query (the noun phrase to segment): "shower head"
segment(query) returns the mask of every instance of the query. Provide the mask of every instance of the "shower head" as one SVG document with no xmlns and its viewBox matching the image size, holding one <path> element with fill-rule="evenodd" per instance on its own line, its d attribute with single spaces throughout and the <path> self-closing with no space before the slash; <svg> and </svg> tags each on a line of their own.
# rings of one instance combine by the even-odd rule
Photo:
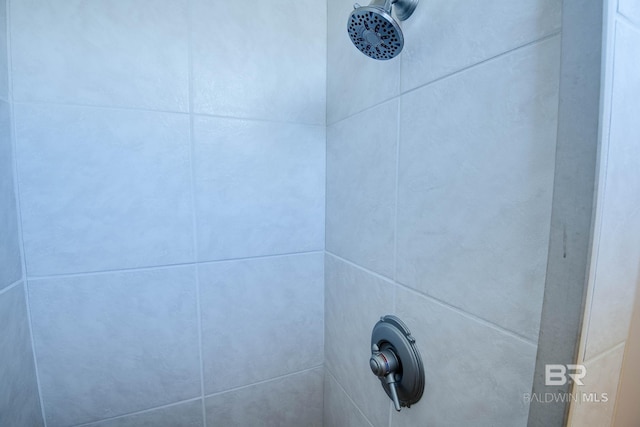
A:
<svg viewBox="0 0 640 427">
<path fill-rule="evenodd" d="M 401 52 L 404 44 L 403 34 L 399 25 L 392 15 L 392 5 L 395 6 L 395 13 L 399 20 L 405 20 L 410 17 L 417 5 L 418 0 L 374 0 L 367 6 L 361 6 L 356 3 L 348 21 L 348 33 L 353 44 L 364 54 L 374 59 L 383 60 L 392 59 Z"/>
</svg>

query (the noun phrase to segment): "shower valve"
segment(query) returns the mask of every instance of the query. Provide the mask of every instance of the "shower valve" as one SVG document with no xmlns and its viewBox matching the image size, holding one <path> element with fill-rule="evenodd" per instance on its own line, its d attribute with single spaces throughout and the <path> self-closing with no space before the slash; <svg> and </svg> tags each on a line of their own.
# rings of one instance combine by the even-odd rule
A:
<svg viewBox="0 0 640 427">
<path fill-rule="evenodd" d="M 389 387 L 391 394 L 391 398 L 397 411 L 401 411 L 401 405 L 398 397 L 396 385 L 396 372 L 400 366 L 395 353 L 390 348 L 380 351 L 378 346 L 375 343 L 372 347 L 372 355 L 370 359 L 370 366 L 373 373 L 380 378 L 384 378 L 384 380 Z"/>
<path fill-rule="evenodd" d="M 409 407 L 421 399 L 424 388 L 424 372 L 421 358 L 413 338 L 405 324 L 395 316 L 389 315 L 383 317 L 373 328 L 371 340 L 371 355 L 369 362 L 371 370 L 379 379 L 383 388 L 392 401 L 396 410 L 400 411 L 402 407 Z"/>
<path fill-rule="evenodd" d="M 395 371 L 398 369 L 399 365 L 397 358 L 394 352 L 390 350 L 377 351 L 377 345 L 373 350 L 372 355 L 370 359 L 370 366 L 372 371 L 376 376 L 380 377 L 384 377 L 390 374 L 395 374 Z"/>
</svg>

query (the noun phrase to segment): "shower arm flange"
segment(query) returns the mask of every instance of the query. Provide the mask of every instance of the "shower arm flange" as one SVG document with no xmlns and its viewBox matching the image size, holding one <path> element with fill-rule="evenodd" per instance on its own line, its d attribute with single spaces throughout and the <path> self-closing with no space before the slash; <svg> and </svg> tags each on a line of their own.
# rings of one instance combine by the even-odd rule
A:
<svg viewBox="0 0 640 427">
<path fill-rule="evenodd" d="M 403 21 L 408 19 L 412 15 L 416 8 L 419 0 L 391 0 L 395 14 L 399 20 Z"/>
</svg>

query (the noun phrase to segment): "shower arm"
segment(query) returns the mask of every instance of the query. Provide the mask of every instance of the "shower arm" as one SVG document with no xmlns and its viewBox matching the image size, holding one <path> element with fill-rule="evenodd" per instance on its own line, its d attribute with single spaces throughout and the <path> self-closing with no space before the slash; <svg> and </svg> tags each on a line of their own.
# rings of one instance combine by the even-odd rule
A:
<svg viewBox="0 0 640 427">
<path fill-rule="evenodd" d="M 402 21 L 406 20 L 411 16 L 415 9 L 418 3 L 418 0 L 372 0 L 368 6 L 375 7 L 381 9 L 390 14 L 392 10 L 392 6 L 396 6 L 395 7 L 396 16 Z M 361 7 L 358 3 L 354 3 L 354 9 Z"/>
<path fill-rule="evenodd" d="M 390 13 L 392 8 L 392 4 L 394 4 L 399 0 L 374 0 L 368 5 L 371 6 L 380 8 L 384 10 L 388 13 Z"/>
</svg>

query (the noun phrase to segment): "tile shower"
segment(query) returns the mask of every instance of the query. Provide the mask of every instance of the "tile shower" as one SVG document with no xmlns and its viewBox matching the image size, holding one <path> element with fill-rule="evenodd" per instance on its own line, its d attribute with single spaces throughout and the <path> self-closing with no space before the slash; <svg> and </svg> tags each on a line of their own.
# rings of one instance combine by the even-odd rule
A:
<svg viewBox="0 0 640 427">
<path fill-rule="evenodd" d="M 404 26 L 405 48 L 399 59 L 378 63 L 355 51 L 344 31 L 352 3 L 344 0 L 247 2 L 199 0 L 84 1 L 1 0 L 0 65 L 0 355 L 10 363 L 0 364 L 0 426 L 311 426 L 526 425 L 530 409 L 521 396 L 532 389 L 549 246 L 560 78 L 561 0 L 422 2 Z M 425 361 L 427 380 L 424 402 L 396 413 L 368 367 L 370 329 L 382 314 L 395 313 L 409 324 Z"/>
<path fill-rule="evenodd" d="M 96 425 L 198 425 L 256 425 L 263 420 L 275 425 L 307 420 L 310 425 L 322 425 L 323 374 L 326 6 L 320 2 L 255 4 L 251 26 L 239 32 L 248 10 L 246 3 L 199 1 L 27 1 L 8 2 L 11 91 L 4 87 L 4 116 L 12 104 L 12 145 L 6 133 L 2 139 L 3 183 L 12 182 L 10 152 L 14 149 L 20 221 L 13 206 L 3 204 L 11 239 L 6 241 L 12 270 L 1 286 L 10 286 L 0 301 L 23 309 L 9 313 L 20 336 L 2 338 L 22 343 L 13 357 L 33 361 L 25 322 L 30 318 L 37 373 L 29 365 L 7 374 L 29 378 L 33 388 L 23 408 L 0 414 L 0 425 L 35 426 L 45 420 L 47 426 Z M 2 197 L 11 201 L 13 190 L 3 187 Z M 290 19 L 310 12 L 314 19 Z M 29 421 L 15 418 L 28 412 Z M 29 311 L 23 299 L 26 285 Z M 38 386 L 43 410 L 38 408 Z"/>
</svg>

